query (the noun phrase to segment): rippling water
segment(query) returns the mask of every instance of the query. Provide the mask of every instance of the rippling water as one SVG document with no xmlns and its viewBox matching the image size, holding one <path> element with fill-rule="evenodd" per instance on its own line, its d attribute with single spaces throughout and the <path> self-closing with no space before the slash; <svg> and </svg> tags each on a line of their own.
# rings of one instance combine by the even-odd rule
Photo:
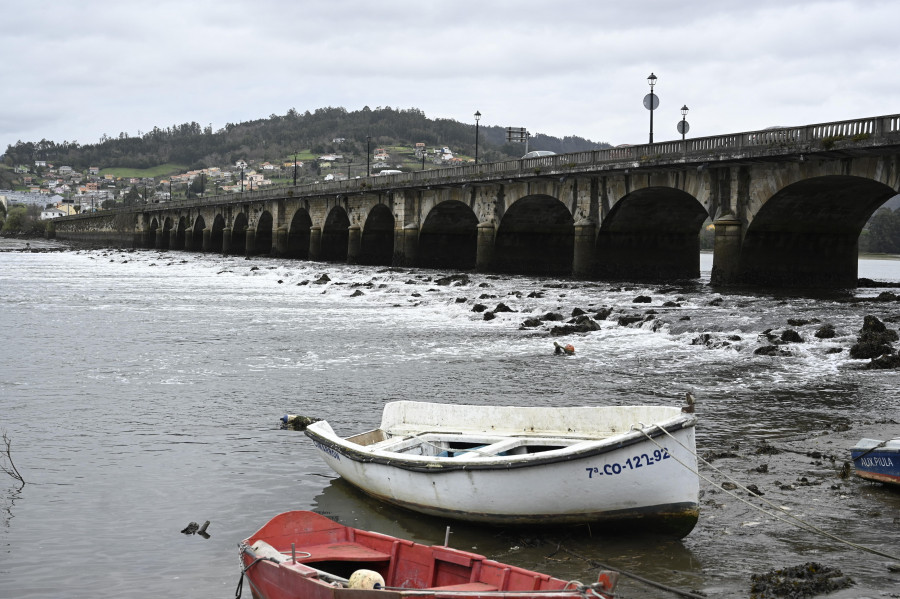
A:
<svg viewBox="0 0 900 599">
<path fill-rule="evenodd" d="M 730 452 L 737 456 L 713 462 L 745 484 L 756 483 L 769 499 L 838 536 L 900 555 L 900 494 L 835 474 L 856 438 L 900 436 L 896 371 L 867 371 L 846 355 L 867 313 L 898 327 L 900 302 L 856 301 L 879 294 L 876 288 L 812 296 L 754 291 L 719 292 L 706 287 L 712 256 L 702 255 L 703 280 L 684 286 L 602 283 L 473 274 L 464 286 L 437 286 L 441 272 L 148 251 L 84 250 L 48 253 L 0 252 L 0 335 L 0 426 L 12 442 L 12 456 L 28 483 L 19 491 L 11 478 L 0 478 L 0 597 L 231 597 L 238 580 L 237 544 L 281 510 L 313 509 L 349 524 L 431 543 L 442 542 L 446 523 L 385 506 L 349 490 L 316 457 L 303 434 L 278 429 L 277 420 L 284 412 L 326 417 L 338 432 L 349 433 L 376 427 L 386 400 L 423 399 L 443 402 L 546 405 L 673 404 L 691 390 L 698 400 L 700 454 Z M 454 524 L 451 545 L 560 576 L 588 580 L 598 570 L 581 556 L 710 597 L 748 596 L 750 573 L 813 561 L 840 568 L 858 584 L 831 597 L 879 596 L 899 581 L 885 566 L 890 561 L 792 527 L 757 511 L 705 482 L 700 523 L 683 541 L 614 538 L 566 532 L 501 531 Z M 596 333 L 564 337 L 578 348 L 575 357 L 554 357 L 548 328 L 521 329 L 525 317 L 580 308 L 590 313 L 606 306 L 615 311 Z M 785 357 L 754 356 L 764 330 L 788 328 L 788 318 L 814 321 L 794 328 L 805 338 Z M 900 282 L 900 260 L 861 260 L 859 276 Z M 672 597 L 625 578 L 619 586 L 624 597 Z M 515 310 L 488 321 L 472 309 L 476 302 L 493 309 L 500 301 Z M 210 539 L 179 534 L 189 522 L 210 520 Z M 642 325 L 618 326 L 616 316 L 656 311 Z M 814 338 L 817 322 L 833 322 L 839 335 L 827 341 Z M 764 440 L 789 450 L 776 456 L 758 456 L 753 449 Z M 839 457 L 837 462 L 804 455 L 813 449 Z M 638 294 L 651 297 L 651 303 L 633 303 Z"/>
</svg>

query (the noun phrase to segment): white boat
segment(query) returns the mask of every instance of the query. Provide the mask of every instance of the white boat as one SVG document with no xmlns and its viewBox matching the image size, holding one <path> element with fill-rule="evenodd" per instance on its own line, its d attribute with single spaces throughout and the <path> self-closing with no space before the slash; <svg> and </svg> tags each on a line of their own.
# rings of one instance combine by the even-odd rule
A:
<svg viewBox="0 0 900 599">
<path fill-rule="evenodd" d="M 431 515 L 492 524 L 550 524 L 603 523 L 598 530 L 641 528 L 679 537 L 689 534 L 699 517 L 699 484 L 695 446 L 693 408 L 646 406 L 587 407 L 500 407 L 400 401 L 385 405 L 380 428 L 345 438 L 338 436 L 326 420 L 310 424 L 305 430 L 324 460 L 340 477 L 378 499 Z"/>
</svg>

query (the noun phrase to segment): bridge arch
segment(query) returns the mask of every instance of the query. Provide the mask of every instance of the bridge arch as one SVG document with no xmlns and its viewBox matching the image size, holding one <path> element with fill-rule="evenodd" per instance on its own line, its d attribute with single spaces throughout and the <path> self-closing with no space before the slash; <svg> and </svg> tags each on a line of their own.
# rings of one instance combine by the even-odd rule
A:
<svg viewBox="0 0 900 599">
<path fill-rule="evenodd" d="M 165 250 L 169 249 L 171 231 L 174 225 L 172 217 L 166 217 L 166 218 L 163 224 L 161 236 L 157 238 L 157 248 Z"/>
<path fill-rule="evenodd" d="M 243 212 L 238 212 L 234 219 L 234 222 L 232 227 L 231 238 L 229 253 L 234 254 L 244 254 L 246 250 L 246 234 L 248 226 L 248 216 Z"/>
<path fill-rule="evenodd" d="M 334 262 L 347 260 L 350 220 L 346 210 L 341 206 L 334 206 L 329 212 L 322 229 L 321 250 L 321 260 Z"/>
<path fill-rule="evenodd" d="M 272 252 L 273 244 L 273 225 L 274 221 L 271 213 L 266 210 L 261 213 L 256 224 L 256 230 L 253 251 L 254 254 L 268 255 Z"/>
<path fill-rule="evenodd" d="M 394 251 L 394 237 L 395 219 L 389 207 L 384 204 L 377 204 L 368 212 L 361 235 L 358 263 L 366 265 L 391 265 Z"/>
<path fill-rule="evenodd" d="M 654 279 L 690 279 L 700 277 L 700 257 L 699 234 L 703 224 L 709 215 L 703 205 L 691 194 L 673 187 L 648 187 L 630 192 L 613 205 L 598 231 L 595 259 L 595 274 L 603 278 Z"/>
<path fill-rule="evenodd" d="M 151 219 L 149 224 L 147 228 L 148 233 L 147 238 L 147 247 L 153 248 L 158 247 L 158 243 L 157 235 L 159 235 L 159 222 L 155 217 Z"/>
<path fill-rule="evenodd" d="M 574 254 L 574 219 L 568 208 L 557 198 L 547 195 L 530 195 L 519 199 L 508 207 L 497 229 L 494 247 L 494 266 L 497 271 L 510 273 L 563 276 L 571 273 Z"/>
<path fill-rule="evenodd" d="M 466 270 L 475 268 L 477 253 L 477 232 L 478 218 L 467 204 L 457 200 L 446 200 L 435 205 L 428 213 L 422 224 L 419 234 L 418 251 L 418 265 L 427 268 L 446 268 Z"/>
<path fill-rule="evenodd" d="M 310 230 L 312 226 L 312 221 L 308 211 L 303 208 L 299 208 L 295 213 L 291 221 L 288 233 L 287 248 L 287 256 L 293 258 L 304 259 L 308 259 L 309 255 L 310 241 Z"/>
<path fill-rule="evenodd" d="M 782 187 L 763 203 L 746 226 L 740 251 L 739 276 L 742 284 L 789 287 L 855 287 L 857 283 L 858 241 L 861 231 L 874 212 L 897 192 L 889 185 L 866 177 L 847 175 L 827 175 L 800 180 Z"/>
<path fill-rule="evenodd" d="M 174 244 L 171 249 L 176 250 L 184 250 L 185 248 L 186 231 L 187 227 L 187 217 L 181 216 L 178 221 L 177 225 L 175 228 L 175 235 Z"/>
<path fill-rule="evenodd" d="M 206 226 L 203 216 L 198 214 L 193 223 L 191 235 L 191 246 L 194 251 L 201 251 L 203 247 L 203 232 Z"/>
<path fill-rule="evenodd" d="M 223 234 L 226 224 L 224 216 L 220 213 L 214 217 L 210 233 L 209 247 L 210 251 L 219 252 L 223 252 Z"/>
</svg>

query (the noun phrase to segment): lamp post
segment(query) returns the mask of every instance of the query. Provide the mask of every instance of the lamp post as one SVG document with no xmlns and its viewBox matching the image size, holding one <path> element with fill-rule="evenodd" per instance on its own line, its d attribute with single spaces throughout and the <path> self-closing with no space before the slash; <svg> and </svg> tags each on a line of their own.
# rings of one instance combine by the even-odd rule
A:
<svg viewBox="0 0 900 599">
<path fill-rule="evenodd" d="M 427 153 L 427 147 L 423 145 L 422 152 L 422 171 L 426 170 L 425 164 Z"/>
<path fill-rule="evenodd" d="M 350 180 L 351 176 L 351 171 L 352 159 L 348 159 L 347 179 Z"/>
<path fill-rule="evenodd" d="M 366 135 L 367 145 L 367 151 L 366 155 L 367 161 L 366 159 L 367 167 L 367 177 L 371 176 L 370 175 L 370 136 Z"/>
<path fill-rule="evenodd" d="M 244 168 L 245 167 L 241 166 L 241 193 L 245 192 L 244 191 Z"/>
<path fill-rule="evenodd" d="M 650 111 L 650 120 L 649 143 L 653 144 L 653 111 L 658 107 L 659 103 L 658 97 L 654 94 L 653 89 L 657 81 L 657 77 L 651 72 L 647 79 L 648 83 L 650 86 L 650 93 L 645 97 L 643 102 L 645 107 Z"/>
<path fill-rule="evenodd" d="M 296 186 L 297 184 L 297 168 L 298 170 L 297 161 L 297 154 L 295 151 L 294 156 L 293 178 L 293 185 Z"/>
<path fill-rule="evenodd" d="M 476 121 L 475 149 L 475 164 L 478 165 L 478 154 L 479 132 L 479 122 L 481 117 L 481 113 L 476 110 L 474 117 Z"/>
<path fill-rule="evenodd" d="M 682 121 L 678 125 L 678 130 L 682 135 L 682 139 L 684 143 L 685 140 L 685 135 L 689 129 L 689 125 L 686 120 L 686 116 L 689 111 L 688 107 L 684 104 L 682 108 L 681 107 Z"/>
</svg>

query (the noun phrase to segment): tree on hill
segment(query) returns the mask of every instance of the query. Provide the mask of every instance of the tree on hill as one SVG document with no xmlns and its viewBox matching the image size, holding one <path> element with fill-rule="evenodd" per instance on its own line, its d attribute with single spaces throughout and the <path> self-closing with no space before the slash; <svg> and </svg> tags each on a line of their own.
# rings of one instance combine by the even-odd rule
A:
<svg viewBox="0 0 900 599">
<path fill-rule="evenodd" d="M 102 136 L 99 143 L 82 145 L 75 141 L 58 143 L 46 140 L 38 142 L 19 142 L 8 147 L 5 156 L 6 165 L 31 164 L 35 160 L 46 160 L 83 170 L 95 164 L 110 167 L 147 168 L 171 162 L 187 165 L 192 169 L 233 164 L 240 159 L 256 162 L 280 160 L 302 148 L 315 149 L 318 153 L 335 152 L 365 155 L 367 138 L 371 148 L 396 145 L 412 147 L 419 141 L 432 148 L 448 146 L 456 153 L 474 156 L 475 125 L 447 119 L 428 119 L 420 109 L 366 108 L 351 112 L 342 107 L 325 107 L 301 113 L 292 108 L 286 114 L 238 124 L 229 123 L 217 132 L 193 122 L 164 128 L 157 127 L 135 138 L 121 132 L 118 137 Z M 524 153 L 524 144 L 506 144 L 505 128 L 482 126 L 479 130 L 479 154 L 484 161 L 517 158 Z M 610 146 L 573 136 L 561 138 L 535 134 L 531 147 L 564 153 Z"/>
<path fill-rule="evenodd" d="M 875 212 L 868 222 L 864 234 L 860 238 L 860 249 L 867 252 L 896 254 L 900 253 L 900 210 L 893 210 L 883 207 Z"/>
<path fill-rule="evenodd" d="M 133 185 L 123 199 L 123 203 L 125 206 L 129 206 L 137 204 L 142 202 L 142 198 L 140 193 L 138 190 L 136 185 Z"/>
</svg>

